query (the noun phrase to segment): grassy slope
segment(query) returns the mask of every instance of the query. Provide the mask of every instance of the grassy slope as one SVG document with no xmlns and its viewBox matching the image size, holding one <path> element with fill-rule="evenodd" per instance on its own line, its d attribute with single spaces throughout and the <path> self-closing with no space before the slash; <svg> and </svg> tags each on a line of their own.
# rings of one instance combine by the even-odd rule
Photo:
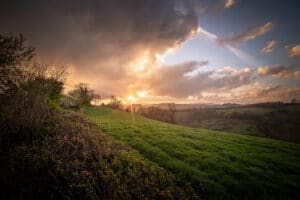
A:
<svg viewBox="0 0 300 200">
<path fill-rule="evenodd" d="M 183 185 L 190 182 L 195 189 L 210 199 L 233 199 L 237 198 L 258 199 L 287 199 L 287 197 L 294 199 L 300 196 L 300 145 L 274 140 L 236 134 L 231 134 L 215 131 L 194 129 L 185 127 L 168 124 L 119 111 L 102 108 L 87 108 L 85 112 L 89 117 L 101 127 L 101 130 L 111 135 L 114 139 L 123 141 L 127 143 L 133 148 L 140 152 L 143 156 L 155 162 L 164 168 L 175 174 L 178 184 Z"/>
</svg>

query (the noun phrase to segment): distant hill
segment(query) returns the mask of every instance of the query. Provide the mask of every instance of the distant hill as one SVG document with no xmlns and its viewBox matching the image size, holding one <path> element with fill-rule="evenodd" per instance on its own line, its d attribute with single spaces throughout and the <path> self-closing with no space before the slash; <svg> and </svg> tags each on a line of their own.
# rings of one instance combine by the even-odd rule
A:
<svg viewBox="0 0 300 200">
<path fill-rule="evenodd" d="M 241 105 L 239 104 L 231 103 L 221 104 L 217 104 L 209 103 L 205 104 L 199 103 L 185 104 L 167 103 L 160 103 L 158 104 L 147 104 L 142 106 L 147 107 L 157 107 L 161 109 L 169 109 L 170 105 L 174 105 L 177 110 L 195 109 L 202 108 L 213 108 L 230 107 L 237 107 Z"/>
<path fill-rule="evenodd" d="M 197 128 L 204 128 L 213 130 L 226 131 L 237 133 L 264 137 L 284 140 L 293 142 L 300 143 L 300 135 L 298 134 L 300 130 L 300 104 L 293 103 L 269 102 L 264 103 L 243 105 L 231 103 L 221 104 L 223 105 L 209 104 L 158 104 L 151 107 L 140 107 L 138 113 L 144 116 L 154 119 L 171 123 Z"/>
</svg>

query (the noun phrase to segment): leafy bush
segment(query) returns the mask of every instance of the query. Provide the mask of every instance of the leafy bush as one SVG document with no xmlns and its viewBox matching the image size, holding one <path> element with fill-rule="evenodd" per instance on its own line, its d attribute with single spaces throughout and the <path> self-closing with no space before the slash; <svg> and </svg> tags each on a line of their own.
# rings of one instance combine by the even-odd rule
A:
<svg viewBox="0 0 300 200">
<path fill-rule="evenodd" d="M 69 100 L 71 100 L 73 105 L 77 107 L 86 106 L 90 105 L 90 103 L 92 100 L 96 95 L 93 90 L 89 88 L 87 84 L 81 83 L 80 83 L 76 85 L 74 90 L 70 91 L 68 94 L 70 98 Z"/>
</svg>

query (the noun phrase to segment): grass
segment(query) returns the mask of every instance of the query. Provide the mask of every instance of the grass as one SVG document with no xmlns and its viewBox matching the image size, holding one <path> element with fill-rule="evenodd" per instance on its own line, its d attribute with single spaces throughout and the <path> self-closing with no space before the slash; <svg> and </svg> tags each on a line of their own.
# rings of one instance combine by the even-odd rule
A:
<svg viewBox="0 0 300 200">
<path fill-rule="evenodd" d="M 99 125 L 102 131 L 112 136 L 115 140 L 122 141 L 128 144 L 146 158 L 154 162 L 175 175 L 178 186 L 190 185 L 197 191 L 200 196 L 210 199 L 295 199 L 299 197 L 300 193 L 300 145 L 286 142 L 244 135 L 184 127 L 161 122 L 119 111 L 105 108 L 89 107 L 84 112 L 91 120 Z"/>
</svg>

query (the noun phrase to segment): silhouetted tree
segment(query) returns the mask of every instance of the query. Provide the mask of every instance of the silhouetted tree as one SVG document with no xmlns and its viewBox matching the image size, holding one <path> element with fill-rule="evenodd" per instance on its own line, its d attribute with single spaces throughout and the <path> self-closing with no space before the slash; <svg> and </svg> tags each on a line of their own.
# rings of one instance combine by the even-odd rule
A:
<svg viewBox="0 0 300 200">
<path fill-rule="evenodd" d="M 25 61 L 29 61 L 34 55 L 34 48 L 30 46 L 25 46 L 25 41 L 26 41 L 23 35 L 16 36 L 10 35 L 1 35 L 0 33 L 0 67 L 2 67 L 15 66 L 20 64 Z"/>
<path fill-rule="evenodd" d="M 0 90 L 1 100 L 4 101 L 11 95 L 15 95 L 16 92 L 19 92 L 20 87 L 20 83 L 24 80 L 22 72 L 19 65 L 23 64 L 25 61 L 29 61 L 33 57 L 34 53 L 33 54 L 34 49 L 33 47 L 25 45 L 25 40 L 23 36 L 1 35 L 0 33 Z"/>
<path fill-rule="evenodd" d="M 34 49 L 29 46 L 25 46 L 25 40 L 22 35 L 14 37 L 15 36 L 4 36 L 0 35 L 0 117 L 0 121 L 7 124 L 14 123 L 11 127 L 15 127 L 16 133 L 25 127 L 36 128 L 43 127 L 43 123 L 53 109 L 50 107 L 55 107 L 59 106 L 60 98 L 63 87 L 64 68 L 44 65 L 27 63 L 33 56 Z"/>
<path fill-rule="evenodd" d="M 121 102 L 116 96 L 112 95 L 111 97 L 110 104 L 109 102 L 108 107 L 116 109 L 119 109 L 121 106 Z"/>
<path fill-rule="evenodd" d="M 291 104 L 295 104 L 297 102 L 296 98 L 292 98 L 291 100 Z"/>
<path fill-rule="evenodd" d="M 81 106 L 85 106 L 90 105 L 90 104 L 92 100 L 95 96 L 95 94 L 93 90 L 89 88 L 87 84 L 84 83 L 80 83 L 76 85 L 74 90 L 73 90 L 68 93 L 71 98 L 72 98 L 75 103 L 75 105 L 80 107 Z"/>
</svg>

